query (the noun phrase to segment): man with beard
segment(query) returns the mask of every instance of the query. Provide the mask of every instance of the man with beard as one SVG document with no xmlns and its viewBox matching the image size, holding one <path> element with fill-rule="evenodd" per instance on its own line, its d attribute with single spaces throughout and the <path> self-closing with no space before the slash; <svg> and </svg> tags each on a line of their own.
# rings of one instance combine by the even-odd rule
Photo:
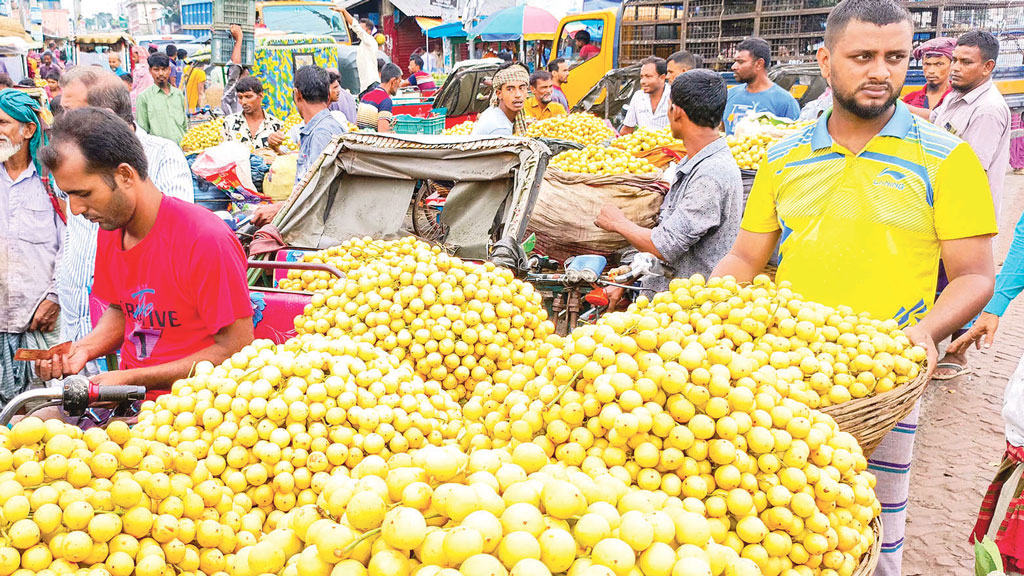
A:
<svg viewBox="0 0 1024 576">
<path fill-rule="evenodd" d="M 735 123 L 749 112 L 768 112 L 780 118 L 795 120 L 800 116 L 800 107 L 796 100 L 789 92 L 777 85 L 768 78 L 768 73 L 771 63 L 771 47 L 767 42 L 759 38 L 749 38 L 737 44 L 735 59 L 732 69 L 736 80 L 740 85 L 732 88 L 729 92 L 729 96 L 723 121 L 727 134 L 733 134 Z"/>
<path fill-rule="evenodd" d="M 547 69 L 552 76 L 553 84 L 552 101 L 560 104 L 567 110 L 569 110 L 567 99 L 561 87 L 568 81 L 569 71 L 569 66 L 568 61 L 564 58 L 556 58 L 549 63 Z"/>
<path fill-rule="evenodd" d="M 639 127 L 647 128 L 656 130 L 664 128 L 669 125 L 668 110 L 670 103 L 670 90 L 666 89 L 667 62 L 661 58 L 652 56 L 645 59 L 642 63 L 640 78 L 640 90 L 634 93 L 629 104 L 629 108 L 620 131 L 622 135 L 630 134 Z"/>
<path fill-rule="evenodd" d="M 903 97 L 903 101 L 911 107 L 912 112 L 926 119 L 930 118 L 931 111 L 935 109 L 941 104 L 952 89 L 949 81 L 952 53 L 956 43 L 955 39 L 940 37 L 925 42 L 915 49 L 913 53 L 915 59 L 922 62 L 922 71 L 927 84 L 919 90 L 910 93 Z"/>
<path fill-rule="evenodd" d="M 953 90 L 949 97 L 931 113 L 931 122 L 966 141 L 978 156 L 986 173 L 997 217 L 1000 210 L 1005 176 L 1009 167 L 1011 118 L 1009 109 L 1002 95 L 991 79 L 999 52 L 999 41 L 988 32 L 972 31 L 961 36 L 953 50 L 950 78 Z M 947 380 L 969 373 L 967 348 L 951 347 L 937 365 L 934 379 Z M 945 279 L 940 273 L 939 290 L 945 290 Z M 963 332 L 954 335 L 955 339 Z"/>
<path fill-rule="evenodd" d="M 525 103 L 524 110 L 528 117 L 534 120 L 541 120 L 567 114 L 565 108 L 552 100 L 553 86 L 552 75 L 546 71 L 540 70 L 533 73 L 529 78 L 532 95 Z"/>
<path fill-rule="evenodd" d="M 61 77 L 65 110 L 93 107 L 109 109 L 133 129 L 142 146 L 147 159 L 147 172 L 150 179 L 163 194 L 190 203 L 194 201 L 194 189 L 191 170 L 181 149 L 171 141 L 148 134 L 135 124 L 129 91 L 122 81 L 109 72 L 93 66 L 77 66 Z M 98 226 L 81 215 L 68 213 L 63 252 L 57 276 L 57 286 L 61 307 L 61 341 L 73 341 L 84 338 L 92 329 L 90 293 L 94 278 Z M 87 368 L 89 373 L 98 373 L 98 367 L 94 363 Z"/>
<path fill-rule="evenodd" d="M 525 114 L 524 109 L 529 78 L 529 73 L 526 67 L 520 63 L 510 62 L 501 65 L 492 78 L 493 92 L 490 107 L 478 116 L 472 135 L 514 136 L 522 136 L 526 134 Z"/>
<path fill-rule="evenodd" d="M 26 94 L 12 89 L 0 91 L 0 190 L 0 249 L 4 255 L 0 267 L 0 300 L 5 304 L 0 309 L 0 407 L 28 388 L 31 381 L 31 366 L 13 359 L 17 348 L 46 349 L 57 343 L 59 334 L 56 330 L 59 311 L 55 272 L 59 258 L 64 227 L 58 205 L 40 177 L 41 172 L 36 153 L 44 138 L 38 103 Z"/>
<path fill-rule="evenodd" d="M 141 93 L 136 103 L 136 119 L 139 126 L 149 134 L 170 140 L 179 145 L 188 129 L 185 98 L 183 93 L 171 85 L 171 71 L 169 59 L 166 55 L 158 52 L 148 57 L 148 65 L 154 84 Z"/>
<path fill-rule="evenodd" d="M 819 68 L 834 92 L 834 107 L 813 124 L 771 146 L 754 183 L 736 243 L 712 274 L 748 282 L 764 268 L 781 238 L 777 280 L 791 282 L 794 290 L 808 300 L 868 313 L 892 327 L 903 326 L 908 340 L 927 349 L 928 367 L 935 367 L 936 345 L 980 312 L 993 293 L 994 274 L 990 237 L 998 231 L 984 171 L 969 145 L 911 113 L 899 99 L 909 63 L 913 34 L 912 18 L 899 0 L 843 0 L 829 13 L 824 46 L 817 51 Z M 919 405 L 885 437 L 867 463 L 877 478 L 876 493 L 881 503 L 883 530 L 878 576 L 900 576 L 912 452 Z M 935 289 L 940 253 L 951 282 L 936 301 Z"/>
<path fill-rule="evenodd" d="M 163 194 L 148 177 L 148 164 L 143 148 L 129 125 L 109 110 L 90 107 L 67 112 L 52 131 L 52 142 L 39 156 L 67 196 L 71 211 L 99 225 L 96 276 L 92 295 L 109 304 L 92 333 L 73 343 L 68 354 L 36 363 L 37 374 L 44 380 L 82 372 L 87 362 L 121 350 L 121 369 L 92 376 L 93 383 L 146 386 L 149 400 L 167 392 L 175 381 L 186 377 L 201 360 L 218 364 L 253 340 L 252 308 L 247 288 L 245 255 L 237 239 L 218 217 L 205 209 Z"/>
</svg>

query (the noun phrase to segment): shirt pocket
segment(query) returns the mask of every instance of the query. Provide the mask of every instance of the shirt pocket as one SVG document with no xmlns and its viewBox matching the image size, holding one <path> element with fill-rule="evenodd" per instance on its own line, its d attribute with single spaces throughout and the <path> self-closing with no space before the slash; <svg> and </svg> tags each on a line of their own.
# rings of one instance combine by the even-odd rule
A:
<svg viewBox="0 0 1024 576">
<path fill-rule="evenodd" d="M 17 223 L 18 221 L 18 240 L 31 244 L 46 244 L 56 241 L 53 217 L 55 212 L 51 206 L 46 209 L 23 207 L 18 212 Z"/>
</svg>

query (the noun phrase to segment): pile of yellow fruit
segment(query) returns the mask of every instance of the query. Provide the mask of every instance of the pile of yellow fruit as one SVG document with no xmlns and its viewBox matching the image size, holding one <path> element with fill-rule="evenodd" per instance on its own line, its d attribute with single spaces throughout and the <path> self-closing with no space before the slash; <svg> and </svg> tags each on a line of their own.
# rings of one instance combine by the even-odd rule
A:
<svg viewBox="0 0 1024 576">
<path fill-rule="evenodd" d="M 0 431 L 0 576 L 541 576 L 850 576 L 873 545 L 880 508 L 861 448 L 828 417 L 810 407 L 881 391 L 914 378 L 924 357 L 890 321 L 879 321 L 808 302 L 763 276 L 742 287 L 730 279 L 673 280 L 669 290 L 562 337 L 553 334 L 534 287 L 489 264 L 468 263 L 415 239 L 376 241 L 363 238 L 307 257 L 336 265 L 348 277 L 317 293 L 295 324 L 300 334 L 280 345 L 257 340 L 218 366 L 203 361 L 167 394 L 144 404 L 134 429 L 119 423 L 86 431 L 55 421 L 26 420 Z"/>
<path fill-rule="evenodd" d="M 636 157 L 623 149 L 607 147 L 596 145 L 589 145 L 582 149 L 566 150 L 552 158 L 550 166 L 566 172 L 600 175 L 635 174 L 657 174 L 660 170 L 645 159 Z"/>
<path fill-rule="evenodd" d="M 604 120 L 592 114 L 586 113 L 572 113 L 538 121 L 530 125 L 527 129 L 527 135 L 531 137 L 542 137 L 560 139 L 587 145 L 603 142 L 615 137 L 615 132 Z"/>
<path fill-rule="evenodd" d="M 298 334 L 324 334 L 331 340 L 347 334 L 357 341 L 378 347 L 409 363 L 419 375 L 439 383 L 459 401 L 479 382 L 488 381 L 496 371 L 508 371 L 525 361 L 554 329 L 542 305 L 540 293 L 531 285 L 515 278 L 511 271 L 495 267 L 492 263 L 476 264 L 446 254 L 441 249 L 410 237 L 386 244 L 392 249 L 358 267 L 342 264 L 348 278 L 333 284 L 329 291 L 315 294 L 304 314 L 294 320 Z M 358 240 L 364 245 L 373 243 L 368 240 Z"/>
<path fill-rule="evenodd" d="M 764 133 L 755 136 L 741 137 L 734 135 L 726 136 L 726 141 L 740 169 L 756 171 L 765 160 L 768 147 L 779 139 Z"/>
<path fill-rule="evenodd" d="M 216 146 L 222 143 L 223 139 L 223 131 L 224 117 L 219 117 L 190 128 L 183 137 L 181 144 L 184 151 L 188 153 L 193 153 L 200 152 L 208 148 Z"/>
<path fill-rule="evenodd" d="M 475 124 L 473 121 L 466 121 L 446 129 L 442 133 L 442 135 L 453 136 L 462 136 L 471 135 Z"/>
<path fill-rule="evenodd" d="M 611 142 L 611 146 L 624 150 L 634 155 L 668 146 L 681 145 L 682 141 L 675 139 L 669 127 L 656 130 L 644 127 L 640 127 L 629 135 L 618 137 Z"/>
<path fill-rule="evenodd" d="M 287 136 L 280 146 L 281 150 L 286 153 L 298 151 L 298 143 L 293 140 L 288 134 L 294 127 L 302 123 L 301 115 L 293 111 L 285 120 L 281 132 Z"/>
</svg>

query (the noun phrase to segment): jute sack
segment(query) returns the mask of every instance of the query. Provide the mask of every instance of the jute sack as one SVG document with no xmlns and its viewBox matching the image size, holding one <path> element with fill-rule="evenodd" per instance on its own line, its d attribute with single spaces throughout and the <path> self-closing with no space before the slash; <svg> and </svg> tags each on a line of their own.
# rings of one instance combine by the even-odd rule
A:
<svg viewBox="0 0 1024 576">
<path fill-rule="evenodd" d="M 594 223 L 603 205 L 609 203 L 618 206 L 630 220 L 645 228 L 654 228 L 665 191 L 668 187 L 657 174 L 600 176 L 565 172 L 549 167 L 542 182 L 539 195 L 526 232 L 536 234 L 538 251 L 558 260 L 581 254 L 595 254 L 608 255 L 629 245 L 621 235 L 600 229 Z"/>
</svg>

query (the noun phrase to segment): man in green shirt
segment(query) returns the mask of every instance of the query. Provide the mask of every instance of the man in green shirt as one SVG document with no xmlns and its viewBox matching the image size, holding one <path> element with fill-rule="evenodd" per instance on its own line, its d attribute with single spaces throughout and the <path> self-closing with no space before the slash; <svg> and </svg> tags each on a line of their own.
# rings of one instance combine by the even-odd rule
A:
<svg viewBox="0 0 1024 576">
<path fill-rule="evenodd" d="M 170 84 L 170 65 L 168 57 L 161 53 L 153 53 L 148 60 L 149 70 L 155 83 L 140 94 L 136 103 L 136 122 L 143 130 L 152 135 L 168 139 L 180 145 L 182 139 L 188 128 L 185 95 Z"/>
</svg>

